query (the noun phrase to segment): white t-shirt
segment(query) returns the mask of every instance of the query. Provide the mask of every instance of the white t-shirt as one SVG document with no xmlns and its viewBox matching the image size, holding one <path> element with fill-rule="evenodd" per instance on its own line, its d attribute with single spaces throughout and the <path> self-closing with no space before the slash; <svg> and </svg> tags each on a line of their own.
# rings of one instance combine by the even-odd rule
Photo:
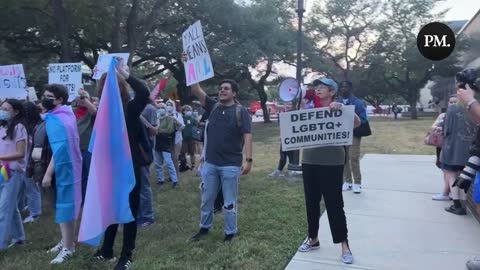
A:
<svg viewBox="0 0 480 270">
<path fill-rule="evenodd" d="M 176 132 L 175 135 L 175 144 L 181 144 L 183 140 L 182 131 L 185 127 L 185 126 L 182 114 L 177 112 L 174 112 L 174 116 L 177 121 L 181 123 L 180 129 L 175 123 Z"/>
</svg>

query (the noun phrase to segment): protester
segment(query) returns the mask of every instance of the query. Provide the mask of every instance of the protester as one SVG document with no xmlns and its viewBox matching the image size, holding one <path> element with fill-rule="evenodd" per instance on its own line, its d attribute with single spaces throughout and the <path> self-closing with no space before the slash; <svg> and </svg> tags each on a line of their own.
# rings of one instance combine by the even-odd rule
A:
<svg viewBox="0 0 480 270">
<path fill-rule="evenodd" d="M 172 155 L 172 157 L 175 167 L 177 175 L 177 180 L 178 182 L 180 177 L 179 162 L 179 158 L 182 147 L 182 142 L 183 140 L 182 135 L 182 131 L 185 127 L 183 118 L 181 113 L 177 112 L 175 108 L 175 104 L 176 103 L 171 100 L 165 101 L 166 105 L 166 111 L 168 116 L 173 116 L 175 120 L 175 137 Z"/>
<path fill-rule="evenodd" d="M 24 109 L 21 102 L 15 99 L 8 99 L 0 105 L 0 161 L 3 171 L 2 176 L 3 180 L 0 184 L 0 251 L 4 251 L 7 247 L 11 247 L 23 244 L 25 240 L 25 235 L 20 213 L 17 204 L 21 184 L 24 177 L 25 169 L 25 156 L 28 137 L 25 125 L 23 124 L 25 116 Z"/>
<path fill-rule="evenodd" d="M 450 191 L 450 184 L 449 175 L 448 171 L 442 170 L 444 177 L 444 185 L 443 192 L 432 196 L 432 200 L 443 201 L 447 201 L 451 200 L 450 195 L 449 197 Z M 437 118 L 433 124 L 431 128 L 431 132 L 444 133 L 442 129 L 444 122 L 446 113 L 441 113 Z M 441 147 L 436 147 L 436 166 L 442 169 L 442 166 L 440 160 L 441 151 Z M 457 99 L 455 95 L 450 97 L 449 102 L 449 106 L 453 106 L 457 105 Z"/>
<path fill-rule="evenodd" d="M 365 134 L 362 134 L 362 129 L 367 129 L 368 121 L 365 103 L 357 97 L 353 95 L 353 84 L 349 81 L 343 81 L 340 85 L 340 98 L 336 101 L 346 105 L 354 105 L 356 115 L 361 119 L 361 126 L 360 126 L 354 130 L 353 143 L 352 145 L 347 147 L 347 161 L 344 170 L 344 183 L 342 189 L 344 191 L 352 189 L 352 183 L 353 185 L 353 192 L 359 194 L 362 190 L 362 182 L 360 164 L 361 152 L 360 154 L 362 136 L 369 136 Z"/>
<path fill-rule="evenodd" d="M 23 223 L 29 223 L 33 222 L 41 215 L 42 211 L 41 195 L 40 190 L 39 181 L 35 181 L 32 177 L 32 175 L 28 175 L 28 169 L 24 179 L 23 188 L 27 203 L 28 208 L 30 213 L 29 216 L 24 219 Z M 38 106 L 31 102 L 27 102 L 23 104 L 25 112 L 25 122 L 28 136 L 27 153 L 25 160 L 27 165 L 30 163 L 31 155 L 33 148 L 33 140 L 34 130 L 38 128 L 41 124 L 44 127 L 43 119 L 42 121 L 40 114 L 41 110 Z"/>
<path fill-rule="evenodd" d="M 118 59 L 117 70 L 117 74 L 121 98 L 123 103 L 124 113 L 133 163 L 135 178 L 135 185 L 129 196 L 130 209 L 135 219 L 138 215 L 139 202 L 140 200 L 141 172 L 140 167 L 148 163 L 147 157 L 143 156 L 145 141 L 149 139 L 144 136 L 143 127 L 140 118 L 142 112 L 148 103 L 150 94 L 148 88 L 140 81 L 129 74 L 128 69 L 123 60 Z M 117 270 L 129 269 L 133 263 L 132 257 L 136 239 L 137 231 L 137 220 L 123 224 L 123 243 L 121 255 L 114 269 Z M 114 243 L 118 228 L 118 224 L 113 224 L 108 227 L 105 233 L 103 245 L 94 256 L 95 259 L 103 261 L 104 260 L 109 261 L 115 259 L 113 249 Z M 102 93 L 106 78 L 106 74 L 104 74 L 98 83 L 99 96 L 102 98 Z M 130 98 L 130 91 L 134 91 L 134 99 Z"/>
<path fill-rule="evenodd" d="M 46 131 L 53 154 L 42 181 L 42 186 L 47 188 L 54 185 L 56 197 L 56 213 L 55 222 L 60 225 L 62 240 L 54 247 L 47 252 L 52 253 L 58 253 L 55 259 L 51 260 L 51 264 L 60 264 L 71 257 L 75 251 L 74 236 L 75 221 L 77 220 L 79 214 L 81 201 L 81 179 L 82 161 L 80 149 L 80 142 L 76 123 L 76 119 L 71 107 L 65 106 L 68 100 L 68 91 L 64 86 L 56 84 L 46 85 L 42 101 L 42 105 L 48 112 L 45 117 L 46 125 Z M 55 174 L 55 182 L 52 181 Z"/>
<path fill-rule="evenodd" d="M 141 166 L 141 175 L 140 200 L 140 204 L 137 218 L 137 222 L 139 226 L 144 228 L 149 226 L 154 223 L 153 199 L 153 195 L 150 183 L 150 163 L 149 165 Z M 150 99 L 150 103 L 148 103 L 142 113 L 141 118 L 145 128 L 149 132 L 148 137 L 150 146 L 149 155 L 152 154 L 151 159 L 153 162 L 153 154 L 155 143 L 155 138 L 157 134 L 157 116 L 156 107 L 153 105 L 154 101 Z"/>
<path fill-rule="evenodd" d="M 282 172 L 285 166 L 287 161 L 287 156 L 290 163 L 293 159 L 294 151 L 283 151 L 281 141 L 280 144 L 280 157 L 277 169 L 275 170 L 270 174 L 268 175 L 271 177 L 283 177 L 284 175 Z M 280 126 L 280 117 L 278 117 L 278 123 Z"/>
<path fill-rule="evenodd" d="M 184 105 L 182 109 L 185 127 L 182 132 L 183 142 L 180 161 L 180 172 L 183 169 L 189 169 L 194 170 L 195 166 L 195 155 L 196 151 L 195 146 L 196 146 L 192 136 L 192 130 L 195 125 L 196 127 L 198 123 L 195 117 L 193 116 L 192 107 L 188 105 Z M 190 158 L 190 166 L 187 165 L 187 158 L 186 160 L 187 154 Z"/>
<path fill-rule="evenodd" d="M 301 252 L 307 252 L 319 248 L 319 242 L 318 235 L 320 212 L 320 202 L 323 195 L 329 220 L 332 235 L 334 243 L 341 243 L 342 249 L 342 261 L 347 264 L 353 263 L 353 256 L 350 250 L 347 233 L 348 233 L 342 193 L 343 175 L 343 171 L 347 152 L 343 146 L 326 146 L 303 150 L 302 167 L 308 226 L 308 237 L 298 249 Z M 334 101 L 338 89 L 337 84 L 333 79 L 323 78 L 313 82 L 316 96 L 320 99 L 320 107 L 328 107 L 332 110 L 338 110 L 344 105 Z M 360 126 L 361 121 L 356 114 L 354 117 L 354 127 Z"/>
<path fill-rule="evenodd" d="M 469 148 L 474 138 L 477 129 L 475 124 L 467 114 L 464 108 L 459 105 L 452 105 L 447 108 L 447 110 L 442 128 L 444 137 L 440 159 L 445 176 L 445 181 L 448 181 L 450 187 L 450 196 L 453 200 L 453 205 L 444 209 L 448 212 L 459 215 L 466 215 L 466 209 L 463 202 L 466 200 L 466 195 L 463 190 L 453 185 L 457 176 L 459 176 L 466 164 L 468 159 Z"/>
<path fill-rule="evenodd" d="M 178 182 L 177 178 L 177 174 L 172 156 L 174 146 L 175 134 L 175 119 L 171 116 L 167 115 L 166 109 L 166 105 L 163 103 L 161 103 L 157 112 L 158 114 L 158 133 L 156 137 L 154 156 L 156 173 L 157 175 L 157 183 L 162 186 L 165 182 L 164 178 L 163 165 L 165 163 L 167 167 L 170 177 L 173 183 L 171 187 L 175 188 Z"/>
<path fill-rule="evenodd" d="M 230 241 L 238 234 L 237 221 L 237 215 L 238 187 L 240 175 L 245 175 L 250 172 L 252 165 L 252 141 L 250 113 L 244 108 L 235 102 L 240 88 L 234 80 L 223 80 L 219 85 L 218 102 L 208 96 L 198 84 L 191 85 L 191 93 L 196 96 L 209 114 L 206 133 L 207 137 L 205 144 L 205 161 L 202 168 L 201 198 L 202 196 L 200 231 L 192 237 L 190 241 L 197 241 L 206 236 L 213 225 L 214 202 L 220 187 L 222 188 L 224 200 L 224 223 L 225 243 Z M 246 158 L 242 168 L 242 150 L 245 145 Z"/>
<path fill-rule="evenodd" d="M 97 111 L 97 107 L 93 104 L 87 91 L 81 89 L 79 93 L 79 97 L 75 99 L 75 106 L 76 104 L 75 114 L 77 125 L 78 130 L 80 138 L 80 148 L 82 156 L 82 203 L 84 200 L 86 191 L 91 160 L 91 154 L 88 149 L 96 115 Z"/>
</svg>

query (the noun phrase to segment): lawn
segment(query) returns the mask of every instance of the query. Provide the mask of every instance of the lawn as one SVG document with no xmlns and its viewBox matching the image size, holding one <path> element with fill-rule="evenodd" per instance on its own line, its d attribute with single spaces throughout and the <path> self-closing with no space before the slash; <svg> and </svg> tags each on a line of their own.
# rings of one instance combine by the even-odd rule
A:
<svg viewBox="0 0 480 270">
<path fill-rule="evenodd" d="M 139 229 L 136 249 L 134 255 L 134 269 L 283 269 L 292 257 L 306 233 L 306 221 L 304 205 L 303 187 L 301 182 L 289 182 L 283 179 L 271 179 L 266 176 L 277 166 L 279 145 L 277 124 L 256 123 L 254 127 L 254 168 L 251 174 L 241 179 L 239 205 L 239 222 L 240 236 L 229 244 L 223 244 L 223 218 L 221 214 L 216 216 L 214 228 L 208 238 L 197 243 L 190 243 L 186 240 L 198 230 L 199 216 L 199 179 L 190 172 L 181 175 L 180 187 L 174 190 L 169 186 L 159 187 L 153 183 L 154 205 L 157 223 L 145 229 Z M 53 256 L 45 254 L 46 248 L 55 245 L 59 239 L 58 227 L 53 223 L 53 211 L 48 211 L 35 223 L 26 225 L 27 244 L 0 254 L 0 269 L 111 269 L 113 264 L 92 262 L 90 259 L 95 249 L 85 246 L 78 246 L 75 257 L 62 266 L 50 267 L 49 262 Z M 364 139 L 362 149 L 364 153 L 415 154 L 434 154 L 434 148 L 423 145 L 423 136 L 434 119 L 425 119 L 414 121 L 404 120 L 376 119 L 371 122 L 373 135 Z M 116 256 L 120 252 L 121 233 L 118 234 L 116 249 Z"/>
</svg>

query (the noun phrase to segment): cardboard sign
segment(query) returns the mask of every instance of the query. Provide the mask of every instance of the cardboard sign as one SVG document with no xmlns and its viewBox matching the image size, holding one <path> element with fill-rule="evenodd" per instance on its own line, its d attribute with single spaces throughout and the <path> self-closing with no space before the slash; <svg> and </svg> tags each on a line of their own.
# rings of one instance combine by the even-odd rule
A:
<svg viewBox="0 0 480 270">
<path fill-rule="evenodd" d="M 82 82 L 82 67 L 81 63 L 63 63 L 59 64 L 49 64 L 48 71 L 49 69 L 49 84 L 54 84 L 52 83 L 64 85 L 67 89 L 69 94 L 69 100 L 70 102 L 76 98 L 79 94 L 79 90 L 83 87 Z"/>
<path fill-rule="evenodd" d="M 27 88 L 28 94 L 28 100 L 32 102 L 34 102 L 38 101 L 38 97 L 37 97 L 35 88 L 33 87 L 29 87 Z"/>
<path fill-rule="evenodd" d="M 213 67 L 209 53 L 207 48 L 202 29 L 200 21 L 198 21 L 192 25 L 184 32 L 182 36 L 183 42 L 183 50 L 187 55 L 187 61 L 185 64 L 185 70 L 186 76 L 187 86 L 200 82 L 213 77 L 214 75 Z"/>
<path fill-rule="evenodd" d="M 286 151 L 327 146 L 334 146 L 351 145 L 353 140 L 354 106 L 343 106 L 339 111 L 332 111 L 328 108 L 320 108 L 280 113 L 280 126 L 282 145 L 282 150 Z"/>
<path fill-rule="evenodd" d="M 0 99 L 14 98 L 17 99 L 26 99 L 27 94 L 26 87 L 26 80 L 24 70 L 22 64 L 12 65 L 0 66 Z"/>
<path fill-rule="evenodd" d="M 92 78 L 96 80 L 100 79 L 102 75 L 103 74 L 107 72 L 110 64 L 113 57 L 118 57 L 122 58 L 127 64 L 129 57 L 130 53 L 112 53 L 110 54 L 105 54 L 99 55 L 97 63 L 93 71 L 93 76 Z"/>
</svg>

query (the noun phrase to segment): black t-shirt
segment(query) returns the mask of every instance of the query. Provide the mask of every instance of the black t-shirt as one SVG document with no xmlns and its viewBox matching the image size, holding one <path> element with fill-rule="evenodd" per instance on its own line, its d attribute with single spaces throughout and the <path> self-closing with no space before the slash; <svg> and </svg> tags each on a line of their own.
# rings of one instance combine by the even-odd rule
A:
<svg viewBox="0 0 480 270">
<path fill-rule="evenodd" d="M 228 106 L 218 105 L 215 111 L 211 111 L 217 102 L 213 99 L 209 97 L 206 97 L 206 113 L 209 113 L 208 121 L 207 136 L 206 161 L 217 166 L 233 166 L 240 167 L 242 164 L 242 154 L 244 142 L 243 135 L 251 133 L 251 120 L 250 115 L 246 109 L 242 107 L 240 111 L 241 125 L 239 128 L 237 123 L 236 108 L 239 105 Z"/>
</svg>

